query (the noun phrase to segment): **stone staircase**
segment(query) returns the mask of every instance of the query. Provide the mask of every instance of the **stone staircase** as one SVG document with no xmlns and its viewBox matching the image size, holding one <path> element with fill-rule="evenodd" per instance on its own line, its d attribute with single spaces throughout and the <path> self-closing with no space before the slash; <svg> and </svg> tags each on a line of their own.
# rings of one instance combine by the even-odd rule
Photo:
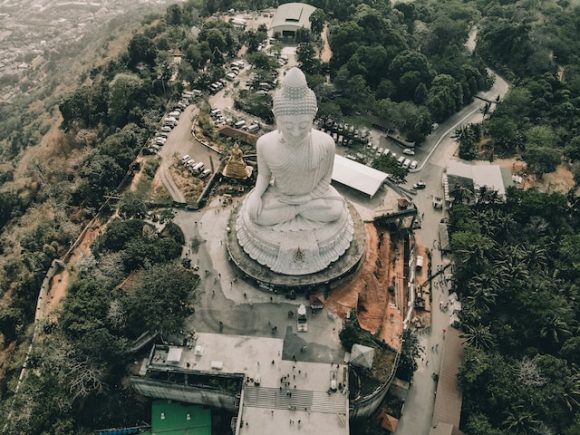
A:
<svg viewBox="0 0 580 435">
<path fill-rule="evenodd" d="M 329 395 L 325 392 L 302 390 L 291 390 L 291 396 L 287 395 L 287 390 L 283 389 L 281 392 L 278 388 L 273 388 L 250 386 L 246 386 L 244 390 L 244 407 L 251 407 L 273 409 L 283 409 L 287 410 L 294 407 L 298 410 L 302 411 L 306 409 L 311 412 L 339 414 L 345 412 L 346 406 L 346 396 L 338 392 L 334 392 Z"/>
</svg>

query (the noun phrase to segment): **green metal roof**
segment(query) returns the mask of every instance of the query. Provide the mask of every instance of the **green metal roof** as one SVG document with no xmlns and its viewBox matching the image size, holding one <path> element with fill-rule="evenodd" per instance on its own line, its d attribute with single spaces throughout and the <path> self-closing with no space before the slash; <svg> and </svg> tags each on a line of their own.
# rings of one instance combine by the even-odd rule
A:
<svg viewBox="0 0 580 435">
<path fill-rule="evenodd" d="M 207 408 L 198 405 L 194 405 L 166 400 L 154 400 L 152 404 L 151 435 L 211 435 L 211 411 Z"/>
</svg>

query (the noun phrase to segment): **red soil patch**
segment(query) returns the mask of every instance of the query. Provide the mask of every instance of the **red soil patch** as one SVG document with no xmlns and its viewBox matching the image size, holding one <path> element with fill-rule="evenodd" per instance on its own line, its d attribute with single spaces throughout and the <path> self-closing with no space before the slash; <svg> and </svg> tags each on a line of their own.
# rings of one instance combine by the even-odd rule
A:
<svg viewBox="0 0 580 435">
<path fill-rule="evenodd" d="M 401 251 L 401 255 L 392 256 L 393 246 L 389 232 L 378 233 L 374 224 L 365 224 L 367 247 L 363 264 L 357 272 L 349 279 L 333 290 L 325 304 L 327 308 L 344 318 L 349 311 L 356 309 L 359 323 L 362 328 L 378 336 L 395 349 L 400 346 L 400 338 L 402 334 L 402 312 L 399 304 L 407 302 L 404 294 L 400 302 L 396 301 L 397 296 L 406 293 L 402 284 L 403 268 L 402 244 L 395 245 L 395 253 Z M 401 284 L 393 295 L 387 290 L 394 280 L 390 277 L 400 277 Z"/>
</svg>

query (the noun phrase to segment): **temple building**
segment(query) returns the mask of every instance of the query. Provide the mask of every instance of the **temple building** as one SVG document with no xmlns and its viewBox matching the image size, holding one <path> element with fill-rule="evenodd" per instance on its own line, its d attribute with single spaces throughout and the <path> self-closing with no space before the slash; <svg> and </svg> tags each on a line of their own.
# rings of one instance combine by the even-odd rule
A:
<svg viewBox="0 0 580 435">
<path fill-rule="evenodd" d="M 284 38 L 291 39 L 295 38 L 297 31 L 302 28 L 310 31 L 310 17 L 316 9 L 314 6 L 302 3 L 285 3 L 287 4 L 280 5 L 276 11 L 271 27 L 274 36 L 280 36 Z"/>
</svg>

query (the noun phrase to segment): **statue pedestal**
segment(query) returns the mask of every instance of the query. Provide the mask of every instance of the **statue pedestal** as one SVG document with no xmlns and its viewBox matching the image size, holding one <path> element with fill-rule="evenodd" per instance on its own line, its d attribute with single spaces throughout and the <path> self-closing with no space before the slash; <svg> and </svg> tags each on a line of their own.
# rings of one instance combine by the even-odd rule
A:
<svg viewBox="0 0 580 435">
<path fill-rule="evenodd" d="M 297 290 L 317 287 L 341 280 L 357 269 L 366 247 L 366 238 L 364 224 L 357 211 L 349 204 L 345 218 L 310 231 L 289 231 L 283 232 L 268 230 L 251 222 L 245 222 L 240 213 L 240 205 L 231 214 L 226 244 L 230 259 L 244 275 L 254 281 L 262 288 L 277 291 Z"/>
</svg>

